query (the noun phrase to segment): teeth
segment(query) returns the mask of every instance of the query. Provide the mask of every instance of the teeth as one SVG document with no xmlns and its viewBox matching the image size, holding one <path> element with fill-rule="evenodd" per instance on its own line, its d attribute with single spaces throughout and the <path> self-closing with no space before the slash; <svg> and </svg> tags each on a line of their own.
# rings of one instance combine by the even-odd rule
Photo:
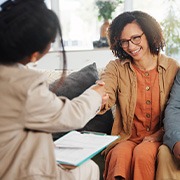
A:
<svg viewBox="0 0 180 180">
<path fill-rule="evenodd" d="M 141 50 L 139 49 L 135 50 L 137 51 L 133 51 L 130 53 L 135 54 Z"/>
</svg>

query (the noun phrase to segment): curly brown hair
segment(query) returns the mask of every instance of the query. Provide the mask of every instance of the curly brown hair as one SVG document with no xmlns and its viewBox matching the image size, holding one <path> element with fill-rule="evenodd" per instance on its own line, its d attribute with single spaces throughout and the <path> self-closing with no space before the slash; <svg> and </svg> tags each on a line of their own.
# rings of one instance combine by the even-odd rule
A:
<svg viewBox="0 0 180 180">
<path fill-rule="evenodd" d="M 110 48 L 115 56 L 123 60 L 126 59 L 132 59 L 132 57 L 126 53 L 120 45 L 120 39 L 119 39 L 123 30 L 126 25 L 130 23 L 135 22 L 137 23 L 144 33 L 147 39 L 150 50 L 150 51 L 153 55 L 157 55 L 164 47 L 165 46 L 165 42 L 160 24 L 153 17 L 146 13 L 141 11 L 133 11 L 131 12 L 125 12 L 116 17 L 112 22 L 109 27 L 107 36 L 110 47 Z"/>
</svg>

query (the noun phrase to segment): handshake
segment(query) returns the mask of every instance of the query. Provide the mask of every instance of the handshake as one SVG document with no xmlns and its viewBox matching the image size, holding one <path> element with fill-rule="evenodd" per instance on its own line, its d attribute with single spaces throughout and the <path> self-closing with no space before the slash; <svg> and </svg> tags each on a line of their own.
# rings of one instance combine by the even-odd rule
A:
<svg viewBox="0 0 180 180">
<path fill-rule="evenodd" d="M 91 87 L 91 88 L 101 95 L 102 99 L 102 107 L 104 107 L 104 105 L 108 102 L 109 96 L 106 92 L 105 85 L 105 83 L 103 81 L 99 80 L 95 82 L 97 83 Z"/>
</svg>

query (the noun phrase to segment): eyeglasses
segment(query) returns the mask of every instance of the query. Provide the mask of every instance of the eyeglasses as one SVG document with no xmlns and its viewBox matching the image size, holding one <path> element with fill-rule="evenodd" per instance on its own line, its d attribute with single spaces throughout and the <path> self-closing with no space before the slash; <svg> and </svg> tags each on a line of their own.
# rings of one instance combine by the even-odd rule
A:
<svg viewBox="0 0 180 180">
<path fill-rule="evenodd" d="M 130 39 L 126 40 L 124 39 L 120 40 L 120 46 L 123 48 L 127 48 L 129 46 L 129 42 L 130 40 L 133 44 L 137 45 L 141 43 L 141 37 L 142 37 L 144 33 L 142 33 L 142 34 L 137 36 L 136 34 L 136 36 L 132 36 Z"/>
</svg>

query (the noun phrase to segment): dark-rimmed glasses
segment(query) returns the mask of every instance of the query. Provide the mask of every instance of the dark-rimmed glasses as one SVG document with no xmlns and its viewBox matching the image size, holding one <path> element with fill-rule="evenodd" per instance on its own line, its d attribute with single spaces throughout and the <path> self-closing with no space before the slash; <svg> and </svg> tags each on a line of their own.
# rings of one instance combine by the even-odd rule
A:
<svg viewBox="0 0 180 180">
<path fill-rule="evenodd" d="M 144 33 L 140 34 L 142 35 L 137 35 L 133 36 L 129 39 L 125 39 L 119 40 L 121 48 L 122 47 L 123 48 L 127 48 L 129 46 L 129 42 L 130 40 L 133 44 L 137 45 L 141 43 L 141 38 Z"/>
</svg>

